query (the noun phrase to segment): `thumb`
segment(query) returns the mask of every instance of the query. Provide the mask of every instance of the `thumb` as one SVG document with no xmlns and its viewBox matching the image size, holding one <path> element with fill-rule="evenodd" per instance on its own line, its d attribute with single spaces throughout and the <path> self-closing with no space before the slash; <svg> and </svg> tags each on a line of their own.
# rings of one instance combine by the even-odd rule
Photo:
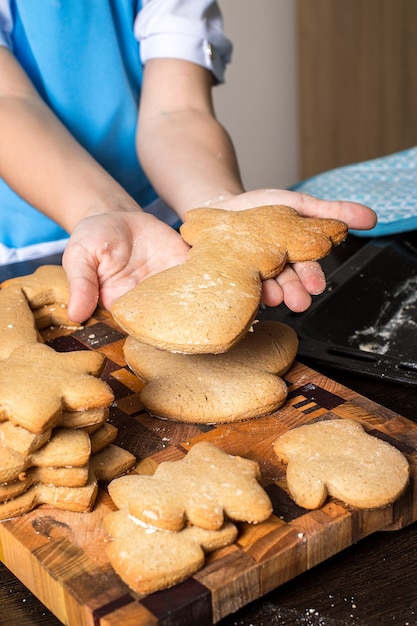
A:
<svg viewBox="0 0 417 626">
<path fill-rule="evenodd" d="M 63 256 L 63 266 L 66 273 L 69 285 L 70 297 L 67 311 L 69 317 L 72 321 L 81 323 L 88 319 L 94 312 L 97 306 L 99 297 L 99 285 L 97 273 L 97 268 L 93 266 L 84 259 L 76 256 L 70 250 L 66 250 Z"/>
</svg>

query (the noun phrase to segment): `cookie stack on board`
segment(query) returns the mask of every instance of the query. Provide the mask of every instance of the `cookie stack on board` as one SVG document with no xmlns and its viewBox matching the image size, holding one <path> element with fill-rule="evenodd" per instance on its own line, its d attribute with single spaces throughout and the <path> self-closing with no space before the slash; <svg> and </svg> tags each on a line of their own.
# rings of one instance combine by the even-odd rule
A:
<svg viewBox="0 0 417 626">
<path fill-rule="evenodd" d="M 146 383 L 140 397 L 147 410 L 155 416 L 193 423 L 223 423 L 258 417 L 275 411 L 286 401 L 287 389 L 282 377 L 296 358 L 298 342 L 295 332 L 286 325 L 275 322 L 255 322 L 261 299 L 262 281 L 278 276 L 286 264 L 320 259 L 345 238 L 347 226 L 337 220 L 302 218 L 291 207 L 267 206 L 232 213 L 216 209 L 199 209 L 188 212 L 180 232 L 191 248 L 187 261 L 147 279 L 114 303 L 111 314 L 128 335 L 124 348 L 126 361 L 135 374 Z M 247 477 L 234 475 L 235 463 L 250 464 L 248 460 L 231 457 L 207 443 L 195 445 L 183 460 L 160 464 L 152 476 L 125 476 L 110 483 L 109 492 L 119 510 L 106 517 L 104 523 L 113 540 L 107 548 L 110 561 L 123 580 L 138 593 L 147 593 L 170 586 L 196 571 L 204 563 L 204 552 L 233 540 L 233 521 L 262 521 L 268 519 L 271 510 L 267 495 L 259 486 L 253 499 Z M 389 444 L 367 434 L 359 423 L 337 419 L 292 429 L 273 443 L 275 456 L 286 465 L 288 492 L 297 504 L 306 508 L 319 508 L 330 495 L 359 508 L 386 507 L 403 493 L 409 481 L 409 466 L 404 456 Z M 245 502 L 260 515 L 256 520 L 238 508 Z M 210 488 L 213 475 L 215 488 Z"/>
<path fill-rule="evenodd" d="M 260 470 L 256 462 L 237 456 L 230 455 L 208 442 L 195 443 L 186 456 L 178 460 L 161 462 L 152 476 L 133 474 L 113 480 L 109 485 L 109 492 L 118 510 L 105 516 L 104 524 L 112 539 L 107 545 L 107 554 L 114 569 L 130 588 L 139 593 L 149 593 L 169 587 L 182 581 L 203 566 L 206 553 L 226 546 L 234 542 L 238 533 L 235 522 L 259 523 L 269 518 L 272 512 L 272 506 L 268 495 L 260 485 Z"/>
<path fill-rule="evenodd" d="M 160 417 L 187 422 L 219 423 L 232 422 L 261 416 L 274 411 L 284 404 L 287 396 L 287 389 L 282 377 L 294 361 L 298 347 L 297 336 L 291 328 L 277 322 L 254 323 L 261 301 L 262 281 L 278 276 L 287 263 L 316 260 L 325 256 L 347 236 L 347 226 L 338 220 L 303 218 L 293 208 L 272 205 L 234 212 L 217 209 L 193 209 L 186 214 L 180 233 L 191 247 L 188 259 L 183 263 L 148 278 L 116 301 L 112 307 L 112 314 L 118 324 L 129 336 L 125 345 L 125 358 L 134 373 L 147 384 L 141 394 L 141 400 L 150 413 Z"/>
<path fill-rule="evenodd" d="M 108 481 L 130 470 L 136 462 L 136 457 L 113 444 L 118 430 L 106 422 L 110 405 L 114 398 L 112 391 L 100 377 L 105 361 L 104 354 L 90 351 L 83 351 L 59 353 L 43 343 L 39 331 L 49 323 L 69 324 L 66 309 L 69 294 L 64 270 L 57 266 L 44 266 L 31 275 L 5 281 L 0 288 L 0 432 L 1 457 L 0 462 L 0 519 L 7 519 L 27 512 L 42 503 L 75 511 L 90 511 L 94 504 L 100 479 Z"/>
<path fill-rule="evenodd" d="M 3 282 L 0 291 L 0 520 L 20 515 L 43 503 L 79 512 L 92 510 L 99 481 L 106 481 L 115 510 L 102 520 L 111 539 L 106 546 L 110 563 L 127 585 L 137 593 L 149 593 L 174 585 L 197 571 L 205 563 L 205 553 L 233 544 L 238 534 L 237 523 L 262 523 L 273 513 L 270 499 L 260 483 L 259 464 L 227 453 L 207 442 L 197 442 L 183 458 L 179 449 L 178 460 L 160 463 L 151 475 L 147 463 L 143 474 L 134 456 L 113 444 L 118 430 L 106 421 L 114 393 L 100 377 L 106 357 L 92 350 L 59 353 L 43 343 L 39 330 L 51 324 L 73 327 L 66 314 L 69 288 L 62 267 L 44 266 L 29 276 Z M 289 263 L 319 259 L 346 236 L 346 226 L 338 221 L 303 218 L 287 207 L 270 206 L 234 213 L 213 209 L 189 211 L 181 231 L 191 248 L 188 262 L 146 280 L 116 302 L 112 312 L 117 322 L 129 334 L 123 351 L 132 370 L 146 383 L 140 399 L 151 414 L 184 422 L 219 423 L 254 418 L 273 412 L 285 402 L 287 390 L 282 377 L 296 358 L 298 343 L 294 330 L 277 322 L 256 322 L 263 280 L 276 276 Z M 297 428 L 277 438 L 273 445 L 277 458 L 287 465 L 288 491 L 299 506 L 316 509 L 330 495 L 358 508 L 384 507 L 402 494 L 410 478 L 407 460 L 390 445 L 366 434 L 358 424 L 339 419 Z"/>
</svg>

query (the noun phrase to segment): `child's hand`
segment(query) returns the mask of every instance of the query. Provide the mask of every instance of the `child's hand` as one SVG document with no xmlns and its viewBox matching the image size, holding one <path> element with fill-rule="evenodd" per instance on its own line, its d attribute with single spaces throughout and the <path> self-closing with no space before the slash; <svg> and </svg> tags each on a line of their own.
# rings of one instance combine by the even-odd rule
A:
<svg viewBox="0 0 417 626">
<path fill-rule="evenodd" d="M 176 231 L 153 216 L 138 210 L 137 212 L 127 212 L 117 211 L 93 216 L 81 220 L 74 230 L 63 256 L 63 265 L 70 284 L 70 300 L 68 311 L 71 320 L 82 322 L 92 315 L 99 301 L 105 308 L 109 309 L 113 301 L 147 277 L 182 262 L 186 259 L 189 248 Z"/>
<path fill-rule="evenodd" d="M 106 309 L 110 308 L 114 300 L 128 291 L 147 277 L 184 261 L 187 257 L 189 248 L 176 231 L 151 215 L 138 211 L 116 211 L 85 218 L 75 228 L 63 257 L 63 264 L 69 280 L 71 297 L 67 314 L 75 321 L 85 321 L 94 311 L 99 300 Z M 354 229 L 369 229 L 375 225 L 376 217 L 371 209 L 357 203 L 323 201 L 307 195 L 283 190 L 265 189 L 248 192 L 211 202 L 210 206 L 231 210 L 241 210 L 263 205 L 284 204 L 293 207 L 302 215 L 308 217 L 329 217 L 342 220 Z M 300 312 L 307 309 L 311 302 L 311 296 L 322 292 L 325 287 L 325 276 L 318 262 L 290 264 L 274 279 L 266 280 L 263 284 L 263 302 L 270 306 L 276 306 L 283 302 L 293 311 Z"/>
<path fill-rule="evenodd" d="M 247 192 L 218 201 L 209 202 L 212 207 L 234 210 L 241 210 L 263 205 L 280 204 L 290 206 L 306 217 L 313 217 L 338 219 L 346 223 L 350 228 L 367 230 L 375 226 L 376 218 L 374 211 L 363 205 L 356 203 L 344 201 L 324 201 L 303 193 L 274 189 L 261 189 Z M 326 279 L 319 263 L 315 262 L 288 264 L 276 278 L 264 281 L 262 300 L 267 306 L 276 306 L 283 302 L 294 312 L 301 312 L 307 309 L 311 303 L 311 295 L 318 295 L 324 291 L 326 284 Z"/>
</svg>

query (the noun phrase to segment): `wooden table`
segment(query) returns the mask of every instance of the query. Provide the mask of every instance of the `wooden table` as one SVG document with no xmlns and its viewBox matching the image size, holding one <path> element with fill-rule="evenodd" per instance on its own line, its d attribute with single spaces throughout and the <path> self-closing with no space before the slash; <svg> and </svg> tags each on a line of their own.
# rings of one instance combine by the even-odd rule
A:
<svg viewBox="0 0 417 626">
<path fill-rule="evenodd" d="M 417 528 L 415 523 L 401 530 L 381 532 L 370 536 L 275 590 L 220 622 L 220 626 L 271 626 L 275 624 L 283 626 L 309 625 L 342 626 L 368 626 L 390 624 L 412 625 L 417 623 Z M 58 626 L 60 622 L 0 563 L 0 625 L 39 626 Z M 416 389 L 386 382 L 347 374 L 308 363 L 312 367 L 331 378 L 413 421 L 417 422 L 417 394 Z M 333 252 L 327 262 L 327 271 L 331 271 L 365 241 L 352 238 Z M 23 274 L 33 272 L 33 264 L 23 264 L 0 269 L 0 281 L 17 272 Z M 54 260 L 43 259 L 42 264 Z"/>
</svg>

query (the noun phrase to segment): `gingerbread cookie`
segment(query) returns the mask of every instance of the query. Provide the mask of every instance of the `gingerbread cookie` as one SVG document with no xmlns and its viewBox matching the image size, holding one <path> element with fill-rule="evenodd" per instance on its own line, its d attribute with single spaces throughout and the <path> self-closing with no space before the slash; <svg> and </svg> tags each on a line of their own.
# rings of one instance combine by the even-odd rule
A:
<svg viewBox="0 0 417 626">
<path fill-rule="evenodd" d="M 263 321 L 254 325 L 253 330 L 236 346 L 224 354 L 177 354 L 163 351 L 137 341 L 132 337 L 127 337 L 124 347 L 126 361 L 134 373 L 147 384 L 140 393 L 140 398 L 150 414 L 182 422 L 207 423 L 225 423 L 257 417 L 273 412 L 283 405 L 287 396 L 287 386 L 281 378 L 293 363 L 298 349 L 298 340 L 295 331 L 287 325 L 272 321 Z"/>
<path fill-rule="evenodd" d="M 0 483 L 7 483 L 17 479 L 23 473 L 29 468 L 36 466 L 48 468 L 63 467 L 83 466 L 87 464 L 89 460 L 91 452 L 91 445 L 89 435 L 81 430 L 72 430 L 56 428 L 50 440 L 36 451 L 28 455 L 22 455 L 17 452 L 6 447 L 2 446 L 1 451 L 0 476 Z"/>
<path fill-rule="evenodd" d="M 111 565 L 126 584 L 137 593 L 147 594 L 173 586 L 189 577 L 204 565 L 205 554 L 233 543 L 237 535 L 237 528 L 228 521 L 218 530 L 209 530 L 192 526 L 175 533 L 146 527 L 138 523 L 123 509 L 107 515 L 104 519 L 104 524 L 112 539 L 107 545 L 106 549 Z"/>
<path fill-rule="evenodd" d="M 67 510 L 78 512 L 89 512 L 93 507 L 97 496 L 98 488 L 98 484 L 92 472 L 88 481 L 84 486 L 78 487 L 66 487 L 40 483 L 31 486 L 25 491 L 16 497 L 0 503 L 0 520 L 4 520 L 19 516 L 29 512 L 41 504 L 48 504 L 57 508 Z"/>
<path fill-rule="evenodd" d="M 262 281 L 277 276 L 287 263 L 316 260 L 328 254 L 333 246 L 341 242 L 347 236 L 347 226 L 338 220 L 301 217 L 295 210 L 284 206 L 266 206 L 235 212 L 218 209 L 194 209 L 187 213 L 181 231 L 184 240 L 192 246 L 187 261 L 148 278 L 115 301 L 111 309 L 114 318 L 121 328 L 141 342 L 169 351 L 185 353 L 219 353 L 227 351 L 239 342 L 249 330 L 260 306 Z"/>
<path fill-rule="evenodd" d="M 0 444 L 14 450 L 22 455 L 28 455 L 41 447 L 51 438 L 53 429 L 51 428 L 39 434 L 33 433 L 26 429 L 16 425 L 8 420 L 0 423 Z M 106 421 L 109 414 L 109 409 L 106 407 L 97 409 L 90 409 L 79 411 L 73 411 L 63 410 L 59 422 L 59 426 L 63 428 L 81 429 L 90 434 L 99 429 Z"/>
<path fill-rule="evenodd" d="M 406 488 L 409 480 L 409 464 L 403 454 L 392 445 L 367 433 L 360 423 L 346 419 L 335 419 L 302 426 L 289 431 L 279 437 L 274 444 L 274 450 L 278 458 L 287 464 L 287 483 L 290 494 L 299 506 L 309 509 L 321 507 L 329 495 L 334 497 L 354 507 L 367 509 L 384 507 L 396 500 Z"/>
<path fill-rule="evenodd" d="M 54 265 L 42 265 L 32 274 L 8 279 L 1 283 L 1 289 L 13 287 L 21 288 L 29 303 L 32 310 L 40 309 L 42 307 L 59 303 L 67 305 L 69 301 L 69 287 L 65 272 L 62 266 Z"/>
<path fill-rule="evenodd" d="M 210 443 L 202 441 L 194 445 L 182 460 L 162 462 L 152 476 L 131 474 L 112 481 L 108 487 L 110 496 L 118 508 L 127 510 L 134 517 L 142 522 L 165 530 L 180 531 L 187 523 L 209 530 L 218 530 L 223 525 L 225 516 L 232 521 L 242 521 L 257 523 L 265 520 L 271 515 L 272 507 L 269 497 L 259 483 L 260 477 L 259 465 L 255 462 L 238 456 L 230 455 Z"/>
<path fill-rule="evenodd" d="M 37 329 L 40 330 L 50 327 L 58 326 L 63 328 L 75 330 L 75 329 L 80 328 L 81 324 L 70 320 L 67 310 L 67 305 L 62 303 L 53 303 L 55 304 L 45 305 L 40 308 L 33 311 L 34 318 Z"/>
<path fill-rule="evenodd" d="M 35 434 L 22 427 L 17 426 L 8 420 L 0 423 L 0 444 L 25 456 L 35 451 L 48 442 L 52 434 L 52 429 L 49 429 L 39 434 Z"/>
<path fill-rule="evenodd" d="M 32 468 L 27 472 L 22 472 L 19 479 L 0 485 L 0 521 L 22 515 L 29 512 L 41 504 L 47 504 L 62 509 L 78 512 L 88 512 L 93 508 L 98 492 L 98 481 L 108 482 L 131 470 L 136 462 L 136 457 L 127 451 L 115 445 L 111 444 L 90 457 L 87 467 L 51 467 L 47 466 Z"/>
<path fill-rule="evenodd" d="M 81 428 L 87 432 L 91 432 L 95 430 L 105 423 L 109 415 L 109 408 L 106 406 L 104 407 L 80 410 L 63 410 L 61 415 L 60 426 L 74 429 Z"/>
<path fill-rule="evenodd" d="M 46 345 L 38 343 L 28 343 L 18 348 L 6 359 L 0 361 L 0 422 L 9 420 L 14 424 L 25 428 L 36 435 L 58 425 L 63 409 L 77 411 L 87 409 L 108 407 L 115 397 L 107 384 L 98 377 L 104 365 L 105 357 L 100 352 L 82 351 L 59 353 Z"/>
<path fill-rule="evenodd" d="M 129 471 L 136 463 L 135 456 L 113 444 L 118 430 L 106 421 L 114 396 L 109 386 L 99 378 L 105 363 L 105 354 L 89 351 L 57 352 L 43 343 L 39 330 L 50 324 L 71 324 L 66 311 L 69 295 L 68 286 L 63 268 L 56 266 L 43 266 L 33 274 L 5 281 L 0 291 L 0 329 L 2 337 L 0 351 L 0 520 L 26 513 L 42 503 L 74 511 L 90 511 L 95 502 L 98 480 L 109 481 Z"/>
<path fill-rule="evenodd" d="M 33 342 L 44 342 L 37 329 L 34 317 L 28 302 L 22 290 L 18 287 L 11 287 L 7 289 L 0 289 L 0 360 L 4 359 L 10 356 L 15 349 L 25 344 Z"/>
</svg>

